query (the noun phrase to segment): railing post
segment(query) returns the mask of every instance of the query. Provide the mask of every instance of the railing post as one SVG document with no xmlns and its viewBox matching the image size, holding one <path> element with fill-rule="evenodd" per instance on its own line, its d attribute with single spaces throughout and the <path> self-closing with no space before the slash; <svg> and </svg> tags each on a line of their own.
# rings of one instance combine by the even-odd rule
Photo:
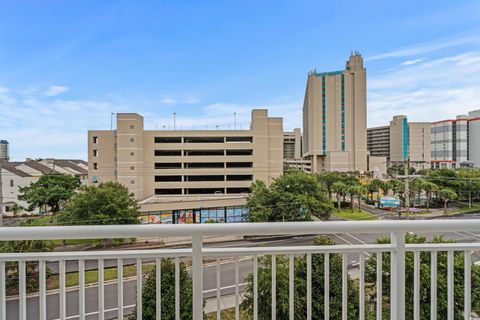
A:
<svg viewBox="0 0 480 320">
<path fill-rule="evenodd" d="M 391 254 L 391 272 L 390 305 L 390 320 L 405 320 L 405 232 L 391 232 L 391 243 L 393 247 Z"/>
<path fill-rule="evenodd" d="M 193 320 L 203 320 L 203 257 L 202 250 L 203 240 L 201 235 L 193 235 L 192 238 L 192 271 L 193 293 Z"/>
</svg>

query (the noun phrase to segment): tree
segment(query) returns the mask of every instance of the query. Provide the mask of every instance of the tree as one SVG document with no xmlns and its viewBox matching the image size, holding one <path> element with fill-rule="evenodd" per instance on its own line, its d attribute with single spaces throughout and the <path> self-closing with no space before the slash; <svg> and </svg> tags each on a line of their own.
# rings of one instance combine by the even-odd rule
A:
<svg viewBox="0 0 480 320">
<path fill-rule="evenodd" d="M 443 188 L 443 189 L 438 190 L 437 194 L 440 199 L 442 199 L 442 200 L 444 204 L 444 213 L 447 214 L 448 202 L 457 198 L 457 193 L 451 189 L 447 188 Z"/>
<path fill-rule="evenodd" d="M 398 165 L 393 165 L 387 168 L 387 174 L 392 178 L 394 178 L 398 175 L 403 175 L 405 171 L 405 165 L 407 164 L 396 164 Z M 409 169 L 408 171 L 410 175 L 415 174 L 416 171 L 414 167 L 409 167 Z"/>
<path fill-rule="evenodd" d="M 423 180 L 422 185 L 423 190 L 426 192 L 426 197 L 427 199 L 426 204 L 426 208 L 428 212 L 430 205 L 433 193 L 439 190 L 438 186 L 434 183 L 429 181 Z"/>
<path fill-rule="evenodd" d="M 31 183 L 27 186 L 19 188 L 19 200 L 23 200 L 29 204 L 29 211 L 38 208 L 49 207 L 53 213 L 57 213 L 60 209 L 62 201 L 68 200 L 80 186 L 80 182 L 79 178 L 74 176 L 58 173 L 48 173 L 42 176 L 36 181 Z"/>
<path fill-rule="evenodd" d="M 366 188 L 370 196 L 370 201 L 374 202 L 373 201 L 373 193 L 378 193 L 381 188 L 383 187 L 383 183 L 381 180 L 377 179 L 374 179 L 367 184 Z"/>
<path fill-rule="evenodd" d="M 289 268 L 288 257 L 280 255 L 276 257 L 276 293 L 277 311 L 276 318 L 280 320 L 289 319 Z M 264 320 L 271 319 L 271 257 L 264 257 L 259 259 L 258 278 L 258 320 Z M 312 254 L 312 320 L 324 319 L 324 254 Z M 341 319 L 342 305 L 342 257 L 338 254 L 330 254 L 330 293 L 330 319 Z M 294 292 L 295 319 L 305 319 L 307 302 L 306 290 L 307 266 L 305 256 L 295 257 L 294 270 Z M 353 281 L 348 276 L 348 319 L 358 319 L 359 314 L 358 305 L 358 292 Z M 244 300 L 241 305 L 242 310 L 249 314 L 253 313 L 254 290 L 253 283 L 253 276 L 251 273 L 247 278 L 247 285 Z M 333 245 L 335 244 L 329 237 L 321 236 L 315 239 L 314 245 Z"/>
<path fill-rule="evenodd" d="M 332 197 L 332 184 L 339 180 L 339 177 L 337 172 L 324 172 L 322 173 L 318 173 L 316 176 L 319 181 L 324 184 L 328 192 L 328 198 L 331 199 Z"/>
<path fill-rule="evenodd" d="M 276 221 L 308 221 L 312 220 L 312 215 L 324 220 L 329 218 L 332 207 L 326 195 L 326 190 L 323 185 L 318 182 L 314 175 L 297 170 L 291 170 L 273 181 L 269 189 L 263 182 L 257 181 L 252 184 L 252 191 L 247 200 L 246 205 L 248 209 L 247 220 L 253 222 Z"/>
<path fill-rule="evenodd" d="M 430 303 L 431 252 L 421 252 L 420 257 L 420 319 L 430 319 Z M 439 252 L 437 258 L 437 319 L 447 319 L 447 252 Z M 464 301 L 464 256 L 463 252 L 456 251 L 454 258 L 454 277 L 455 291 L 454 300 L 455 310 L 454 319 L 463 319 Z M 413 252 L 406 252 L 405 257 L 405 292 L 406 302 L 405 319 L 413 319 L 414 273 L 414 257 Z M 389 277 L 390 269 L 390 253 L 382 253 L 382 284 L 384 316 L 388 316 L 390 285 Z M 372 295 L 366 298 L 373 303 L 376 298 L 375 292 L 376 278 L 376 255 L 372 255 L 366 262 L 365 277 L 367 285 L 367 292 L 372 292 Z M 471 283 L 472 285 L 471 295 L 472 301 L 472 310 L 477 313 L 480 311 L 480 266 L 472 265 Z M 406 234 L 405 243 L 414 244 L 427 243 L 426 238 L 415 235 Z M 384 244 L 391 243 L 389 238 L 377 239 L 377 243 Z M 443 243 L 452 241 L 446 241 L 439 236 L 432 241 L 435 243 Z"/>
<path fill-rule="evenodd" d="M 56 216 L 56 222 L 63 224 L 86 225 L 133 224 L 138 223 L 137 218 L 139 213 L 138 208 L 138 204 L 133 195 L 129 193 L 126 187 L 116 182 L 101 183 L 97 186 L 89 186 L 81 188 L 65 205 L 64 210 Z"/>
<path fill-rule="evenodd" d="M 175 319 L 175 263 L 170 259 L 163 259 L 161 263 L 161 319 Z M 156 320 L 156 267 L 144 274 L 143 280 L 142 303 L 142 320 Z M 192 290 L 192 280 L 190 275 L 187 270 L 185 263 L 179 262 L 180 278 L 180 319 L 185 320 L 189 320 L 193 319 L 192 313 L 193 309 Z M 136 319 L 136 312 L 135 310 L 129 319 Z"/>
<path fill-rule="evenodd" d="M 405 189 L 405 185 L 404 182 L 399 180 L 394 179 L 389 182 L 390 186 L 390 187 L 395 195 L 402 197 L 404 193 Z"/>
<path fill-rule="evenodd" d="M 363 186 L 359 185 L 351 185 L 350 187 L 349 185 L 348 191 L 351 197 L 351 209 L 353 212 L 354 206 L 354 198 L 357 197 L 358 203 L 358 210 L 361 211 L 361 197 L 366 193 L 366 189 Z"/>
<path fill-rule="evenodd" d="M 337 201 L 337 210 L 340 211 L 341 207 L 341 199 L 342 195 L 344 197 L 348 190 L 348 185 L 342 182 L 335 182 L 332 186 L 332 191 L 335 192 Z"/>
<path fill-rule="evenodd" d="M 12 207 L 12 211 L 15 217 L 16 216 L 17 216 L 20 211 L 23 210 L 23 207 L 21 206 L 16 203 L 14 203 Z"/>
<path fill-rule="evenodd" d="M 420 202 L 420 197 L 422 193 L 424 190 L 424 184 L 425 180 L 421 179 L 415 179 L 411 182 L 410 187 L 410 196 L 413 201 L 414 206 L 416 200 L 419 204 Z"/>
</svg>

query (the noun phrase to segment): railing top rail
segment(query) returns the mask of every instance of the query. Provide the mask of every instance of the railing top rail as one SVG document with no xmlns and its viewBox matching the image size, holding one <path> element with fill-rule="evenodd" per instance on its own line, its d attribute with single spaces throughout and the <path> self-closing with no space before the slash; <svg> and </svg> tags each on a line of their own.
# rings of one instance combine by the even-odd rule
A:
<svg viewBox="0 0 480 320">
<path fill-rule="evenodd" d="M 0 261 L 49 261 L 72 260 L 91 260 L 104 259 L 104 260 L 121 258 L 122 259 L 150 258 L 167 257 L 188 257 L 192 255 L 192 251 L 189 247 L 184 249 L 153 249 L 135 250 L 83 251 L 39 252 L 31 252 L 9 253 L 0 253 Z"/>
<path fill-rule="evenodd" d="M 67 239 L 97 239 L 143 237 L 167 237 L 199 235 L 203 236 L 222 235 L 268 235 L 305 234 L 358 233 L 421 232 L 479 231 L 480 231 L 480 220 L 464 219 L 466 220 L 424 220 L 400 221 L 396 220 L 378 221 L 346 221 L 312 222 L 291 222 L 257 223 L 213 224 L 167 225 L 146 225 L 70 226 L 22 227 L 6 227 L 0 228 L 0 241 L 15 240 L 44 240 Z"/>
</svg>

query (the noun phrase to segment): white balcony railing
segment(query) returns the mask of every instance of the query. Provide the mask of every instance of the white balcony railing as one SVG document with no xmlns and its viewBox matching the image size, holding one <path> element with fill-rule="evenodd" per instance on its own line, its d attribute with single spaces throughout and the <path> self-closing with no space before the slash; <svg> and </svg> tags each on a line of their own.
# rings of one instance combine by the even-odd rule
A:
<svg viewBox="0 0 480 320">
<path fill-rule="evenodd" d="M 431 319 L 436 319 L 437 309 L 437 252 L 447 252 L 448 260 L 447 270 L 448 318 L 454 320 L 454 252 L 464 252 L 464 319 L 472 319 L 471 304 L 471 277 L 472 253 L 480 248 L 480 243 L 467 241 L 450 243 L 405 244 L 406 232 L 421 233 L 480 232 L 480 220 L 426 220 L 419 221 L 329 222 L 244 223 L 238 224 L 98 226 L 44 227 L 23 227 L 1 228 L 0 241 L 13 240 L 96 239 L 192 236 L 192 247 L 181 249 L 164 249 L 70 252 L 30 253 L 0 253 L 0 319 L 25 319 L 33 313 L 35 319 L 87 319 L 93 315 L 95 319 L 122 318 L 131 312 L 136 302 L 137 319 L 142 319 L 142 263 L 152 263 L 157 266 L 156 311 L 159 320 L 161 304 L 160 288 L 161 282 L 160 264 L 162 258 L 173 258 L 175 262 L 175 301 L 176 319 L 180 319 L 180 295 L 179 260 L 191 260 L 191 273 L 193 281 L 193 319 L 199 320 L 203 318 L 204 286 L 204 260 L 216 261 L 216 266 L 213 270 L 216 287 L 209 291 L 216 293 L 217 305 L 217 319 L 220 318 L 221 281 L 220 258 L 228 257 L 233 258 L 234 283 L 231 287 L 234 291 L 236 320 L 240 317 L 241 286 L 239 257 L 251 257 L 253 261 L 252 268 L 254 293 L 253 320 L 258 318 L 258 257 L 284 255 L 289 256 L 289 319 L 294 319 L 294 258 L 301 256 L 307 256 L 306 319 L 312 319 L 312 254 L 323 254 L 327 262 L 331 254 L 340 254 L 342 258 L 342 319 L 347 319 L 348 289 L 347 281 L 348 267 L 347 255 L 358 255 L 359 319 L 365 319 L 365 274 L 366 254 L 381 257 L 383 253 L 390 253 L 390 319 L 405 319 L 405 252 L 414 252 L 414 280 L 413 319 L 420 319 L 420 252 L 431 252 L 431 300 L 430 309 Z M 202 244 L 205 236 L 234 235 L 247 236 L 337 234 L 389 234 L 392 242 L 388 244 L 346 244 L 329 246 L 223 247 L 207 247 Z M 123 268 L 118 268 L 116 286 L 116 297 L 112 298 L 103 275 L 106 261 L 116 261 L 116 265 L 121 266 L 133 259 L 136 266 L 135 297 L 125 297 Z M 7 262 L 18 262 L 18 297 L 6 296 L 5 267 Z M 53 262 L 58 263 L 59 286 L 57 303 L 51 301 L 46 284 L 46 266 Z M 26 264 L 31 261 L 38 262 L 39 290 L 35 295 L 27 294 L 26 276 Z M 93 291 L 85 284 L 85 264 L 90 261 L 98 261 L 98 284 Z M 78 283 L 73 296 L 66 284 L 66 266 L 73 263 L 78 271 Z M 329 319 L 330 301 L 329 297 L 330 275 L 329 264 L 325 263 L 324 312 L 325 319 Z M 276 259 L 272 259 L 272 320 L 276 313 Z M 377 259 L 376 295 L 382 297 L 382 259 Z M 376 299 L 376 319 L 382 319 L 383 299 Z M 91 294 L 97 294 L 98 302 L 94 306 L 88 303 Z M 478 233 L 470 233 L 475 241 L 478 237 Z"/>
</svg>

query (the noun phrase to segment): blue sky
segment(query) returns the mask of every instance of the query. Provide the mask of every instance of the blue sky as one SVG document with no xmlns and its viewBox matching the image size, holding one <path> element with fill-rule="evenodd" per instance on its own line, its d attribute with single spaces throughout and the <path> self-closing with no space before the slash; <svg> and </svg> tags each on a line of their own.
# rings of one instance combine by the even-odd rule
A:
<svg viewBox="0 0 480 320">
<path fill-rule="evenodd" d="M 368 126 L 386 124 L 393 115 L 406 114 L 412 121 L 433 121 L 451 117 L 480 107 L 480 1 L 470 1 L 240 1 L 26 1 L 0 0 L 0 138 L 10 141 L 12 158 L 18 160 L 28 157 L 86 158 L 87 129 L 110 129 L 110 112 L 137 112 L 144 115 L 146 129 L 173 125 L 172 113 L 177 112 L 177 125 L 183 128 L 220 126 L 226 128 L 233 123 L 233 111 L 244 128 L 249 124 L 250 110 L 254 107 L 267 107 L 271 115 L 284 117 L 285 130 L 301 126 L 301 112 L 308 70 L 328 71 L 342 69 L 351 51 L 359 50 L 364 57 L 368 73 Z"/>
</svg>

